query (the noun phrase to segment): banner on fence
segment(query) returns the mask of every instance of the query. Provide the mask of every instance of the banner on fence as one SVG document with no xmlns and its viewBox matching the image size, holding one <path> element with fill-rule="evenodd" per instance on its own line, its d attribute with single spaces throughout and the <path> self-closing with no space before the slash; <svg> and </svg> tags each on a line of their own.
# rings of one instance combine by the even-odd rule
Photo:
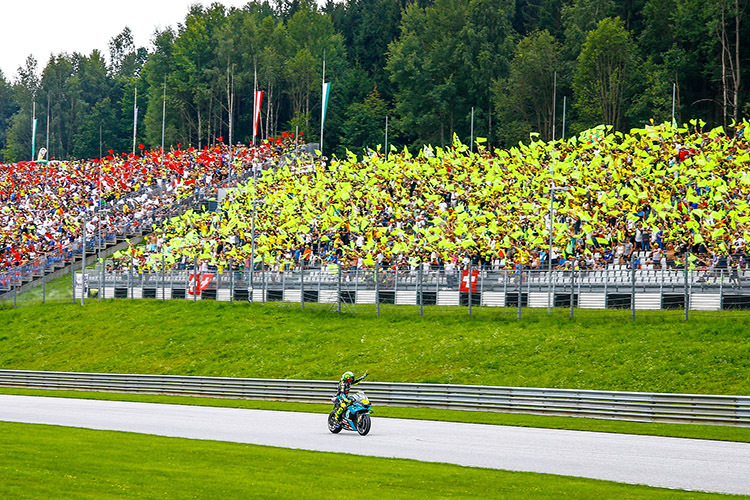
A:
<svg viewBox="0 0 750 500">
<path fill-rule="evenodd" d="M 80 288 L 85 285 L 85 290 L 88 290 L 89 286 L 89 276 L 90 275 L 86 274 L 83 275 L 79 273 L 75 273 L 75 286 L 76 288 Z"/>
<path fill-rule="evenodd" d="M 195 288 L 196 282 L 198 282 L 198 289 L 197 293 L 198 295 L 204 291 L 208 286 L 212 280 L 214 274 L 210 273 L 198 274 L 196 279 L 196 274 L 190 272 L 189 282 L 189 286 L 187 292 L 190 295 L 196 295 Z"/>
<path fill-rule="evenodd" d="M 460 287 L 460 292 L 469 293 L 469 285 L 472 293 L 476 292 L 477 282 L 479 274 L 479 270 L 471 270 L 471 277 L 469 280 L 469 271 L 467 270 L 462 271 L 462 275 Z"/>
</svg>

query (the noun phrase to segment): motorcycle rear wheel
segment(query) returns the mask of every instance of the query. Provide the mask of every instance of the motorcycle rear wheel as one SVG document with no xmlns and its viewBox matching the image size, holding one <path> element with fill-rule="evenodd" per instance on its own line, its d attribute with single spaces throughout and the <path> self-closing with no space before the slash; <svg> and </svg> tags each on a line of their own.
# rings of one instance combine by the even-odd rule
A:
<svg viewBox="0 0 750 500">
<path fill-rule="evenodd" d="M 336 420 L 336 411 L 334 410 L 329 414 L 328 421 L 328 428 L 330 432 L 335 434 L 341 432 L 342 428 L 341 423 Z"/>
<path fill-rule="evenodd" d="M 368 434 L 371 428 L 371 420 L 369 415 L 365 414 L 359 414 L 357 421 L 357 430 L 359 434 L 363 436 Z"/>
</svg>

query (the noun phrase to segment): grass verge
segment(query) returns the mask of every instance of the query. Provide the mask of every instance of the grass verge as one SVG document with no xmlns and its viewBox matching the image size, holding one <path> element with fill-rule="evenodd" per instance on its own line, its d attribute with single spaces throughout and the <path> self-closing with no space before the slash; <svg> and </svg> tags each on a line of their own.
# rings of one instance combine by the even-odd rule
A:
<svg viewBox="0 0 750 500">
<path fill-rule="evenodd" d="M 412 499 L 417 494 L 425 498 L 555 498 L 597 499 L 604 498 L 655 499 L 703 499 L 725 497 L 720 495 L 635 486 L 596 480 L 539 474 L 501 471 L 413 461 L 305 451 L 241 444 L 171 438 L 127 433 L 0 422 L 0 497 L 22 499 L 74 498 L 81 499 L 151 498 L 329 498 L 345 484 L 352 495 L 369 496 L 372 492 L 383 498 Z"/>
<path fill-rule="evenodd" d="M 616 433 L 743 442 L 750 442 L 750 428 L 714 425 L 627 422 L 611 420 L 585 418 L 529 415 L 509 413 L 466 411 L 435 409 L 378 406 L 374 408 L 376 417 L 413 419 L 514 426 Z M 51 397 L 59 397 L 171 404 L 306 412 L 326 414 L 331 410 L 331 405 L 270 401 L 172 396 L 75 391 L 35 390 L 8 388 L 0 388 L 0 394 L 10 394 Z"/>
</svg>

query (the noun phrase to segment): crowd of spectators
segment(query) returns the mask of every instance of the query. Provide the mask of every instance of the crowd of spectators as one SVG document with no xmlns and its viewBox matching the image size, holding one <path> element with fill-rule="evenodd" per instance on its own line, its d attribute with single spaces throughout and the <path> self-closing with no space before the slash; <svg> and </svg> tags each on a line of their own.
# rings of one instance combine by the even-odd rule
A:
<svg viewBox="0 0 750 500">
<path fill-rule="evenodd" d="M 258 147 L 235 146 L 230 153 L 229 145 L 220 144 L 200 150 L 178 146 L 163 154 L 159 151 L 146 151 L 142 144 L 137 155 L 116 155 L 111 150 L 105 158 L 83 161 L 22 162 L 13 164 L 0 164 L 0 271 L 40 262 L 51 257 L 68 259 L 81 248 L 84 221 L 88 242 L 150 231 L 155 223 L 184 211 L 178 204 L 189 197 L 209 198 L 216 195 L 218 189 L 232 186 L 255 170 L 266 168 L 280 153 L 281 145 L 268 140 Z"/>
<path fill-rule="evenodd" d="M 571 140 L 552 143 L 536 142 L 505 150 L 470 152 L 468 147 L 457 142 L 453 146 L 413 155 L 406 152 L 336 159 L 305 174 L 282 167 L 232 192 L 214 213 L 189 212 L 162 227 L 156 234 L 156 244 L 140 258 L 144 266 L 186 266 L 198 259 L 203 267 L 225 268 L 230 263 L 244 268 L 265 265 L 272 269 L 342 264 L 350 268 L 414 268 L 420 264 L 437 270 L 484 266 L 500 269 L 547 269 L 549 265 L 549 227 L 553 227 L 552 266 L 557 269 L 602 269 L 611 265 L 663 268 L 700 267 L 746 265 L 746 240 L 750 232 L 750 148 L 741 123 L 730 136 L 721 129 L 705 131 L 695 124 L 691 127 L 651 126 L 627 134 L 613 133 L 584 134 Z"/>
<path fill-rule="evenodd" d="M 448 273 L 471 266 L 504 269 L 559 269 L 601 270 L 611 266 L 633 266 L 653 269 L 746 267 L 750 225 L 750 146 L 744 133 L 747 123 L 738 124 L 729 135 L 722 128 L 706 131 L 694 122 L 691 127 L 651 126 L 624 134 L 597 130 L 569 140 L 546 143 L 538 141 L 505 150 L 488 151 L 479 144 L 476 153 L 457 141 L 450 147 L 426 149 L 413 156 L 408 150 L 313 162 L 286 155 L 294 144 L 286 137 L 257 148 L 236 147 L 230 160 L 227 146 L 172 151 L 162 157 L 159 152 L 114 156 L 92 161 L 51 164 L 23 163 L 0 167 L 0 267 L 11 267 L 48 254 L 76 252 L 85 217 L 88 235 L 126 233 L 164 220 L 179 201 L 194 194 L 212 198 L 219 188 L 233 186 L 213 210 L 188 210 L 159 226 L 143 245 L 133 246 L 109 264 L 114 269 L 135 265 L 142 270 L 192 266 L 198 260 L 201 269 L 266 267 L 273 270 L 340 265 L 353 269 L 383 267 L 440 269 Z"/>
</svg>

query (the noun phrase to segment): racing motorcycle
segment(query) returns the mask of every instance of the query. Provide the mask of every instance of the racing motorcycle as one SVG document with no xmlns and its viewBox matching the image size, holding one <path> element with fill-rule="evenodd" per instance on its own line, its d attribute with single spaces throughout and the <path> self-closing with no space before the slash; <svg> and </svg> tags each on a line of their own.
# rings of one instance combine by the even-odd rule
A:
<svg viewBox="0 0 750 500">
<path fill-rule="evenodd" d="M 336 410 L 339 404 L 343 404 L 340 396 L 336 396 L 331 401 L 335 403 L 333 411 L 328 415 L 328 427 L 329 431 L 335 434 L 344 429 L 351 431 L 355 431 L 364 436 L 369 433 L 371 426 L 371 422 L 370 415 L 372 414 L 371 403 L 364 392 L 360 391 L 348 395 L 352 402 L 342 415 L 341 421 L 336 421 Z"/>
</svg>

